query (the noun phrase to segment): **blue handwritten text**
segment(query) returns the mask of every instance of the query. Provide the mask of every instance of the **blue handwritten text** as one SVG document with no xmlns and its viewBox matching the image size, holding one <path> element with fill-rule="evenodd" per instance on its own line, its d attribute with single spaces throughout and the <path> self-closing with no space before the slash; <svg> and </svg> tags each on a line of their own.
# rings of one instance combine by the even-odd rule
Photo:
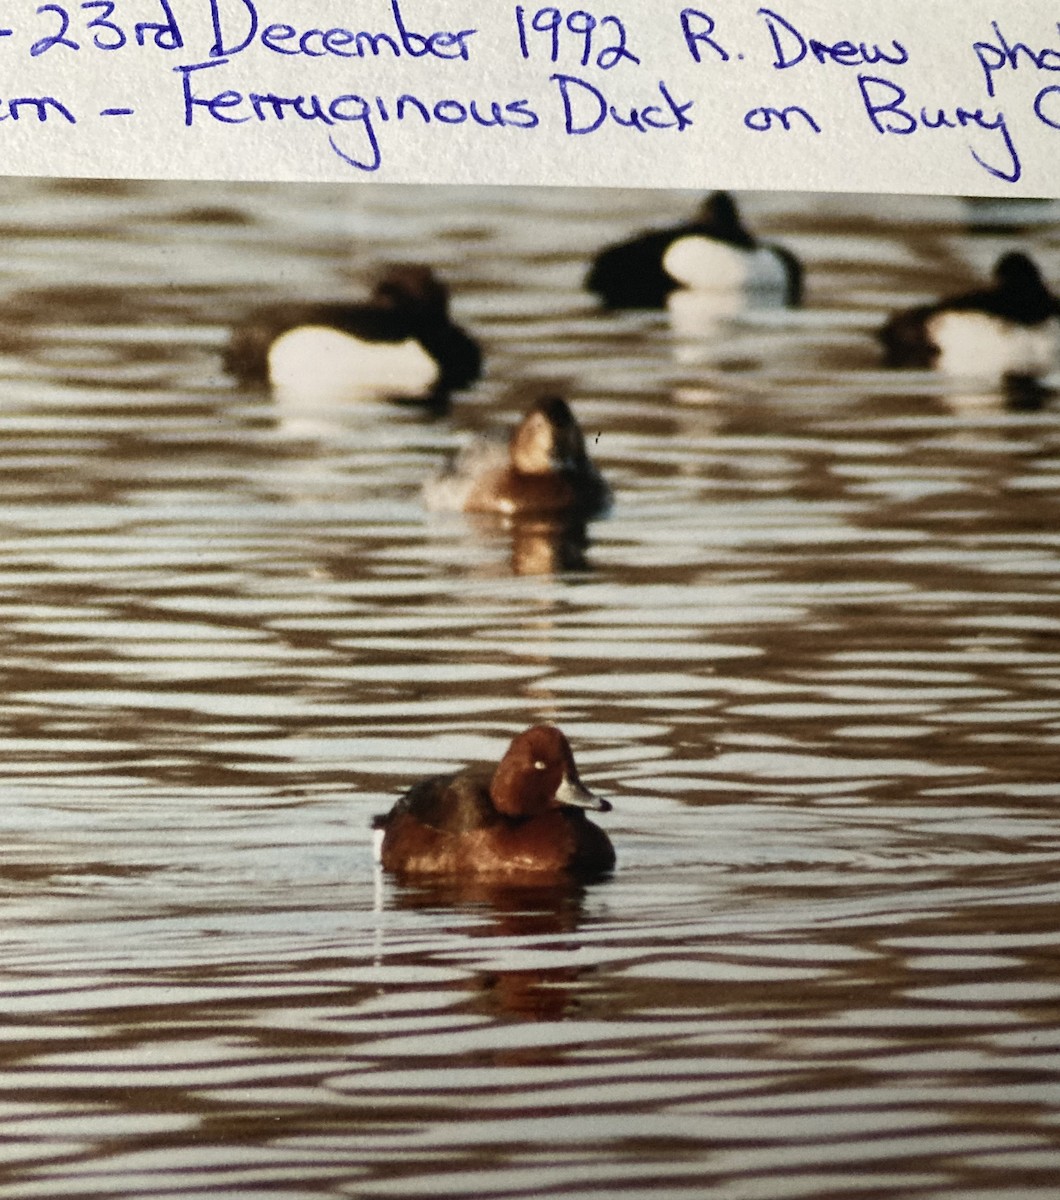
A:
<svg viewBox="0 0 1060 1200">
<path fill-rule="evenodd" d="M 531 31 L 544 34 L 550 63 L 558 62 L 563 44 L 571 41 L 580 42 L 580 66 L 589 66 L 591 60 L 603 70 L 609 70 L 624 61 L 639 65 L 641 60 L 628 47 L 628 36 L 624 23 L 617 17 L 609 14 L 599 18 L 584 10 L 573 10 L 565 16 L 559 8 L 548 6 L 537 10 L 528 23 L 523 5 L 516 5 L 515 16 L 520 52 L 524 59 L 532 58 Z"/>
<path fill-rule="evenodd" d="M 592 134 L 609 121 L 619 126 L 645 133 L 657 130 L 674 129 L 680 133 L 694 123 L 688 113 L 694 102 L 678 103 L 663 80 L 658 82 L 658 90 L 664 103 L 617 108 L 599 88 L 580 78 L 564 74 L 553 74 L 549 79 L 557 84 L 564 111 L 565 133 L 573 135 Z"/>
<path fill-rule="evenodd" d="M 846 67 L 875 64 L 882 62 L 895 66 L 905 65 L 909 58 L 908 52 L 901 42 L 892 39 L 890 52 L 877 44 L 844 40 L 829 42 L 806 36 L 788 20 L 772 9 L 758 8 L 758 13 L 764 20 L 774 48 L 774 68 L 780 70 L 795 67 L 810 57 L 822 65 L 833 64 Z"/>
<path fill-rule="evenodd" d="M 260 21 L 255 0 L 230 0 L 240 6 L 238 20 L 234 19 L 230 8 L 223 8 L 223 0 L 210 0 L 214 42 L 209 52 L 212 58 L 230 58 L 243 52 L 257 40 L 266 49 L 278 54 L 293 56 L 357 58 L 378 57 L 384 50 L 394 57 L 401 57 L 469 60 L 469 40 L 476 30 L 440 31 L 423 34 L 411 30 L 406 23 L 398 0 L 390 2 L 394 25 L 393 32 L 352 31 L 344 28 L 310 29 L 301 32 L 293 25 L 279 22 L 266 25 L 259 33 Z"/>
<path fill-rule="evenodd" d="M 995 95 L 995 73 L 1008 68 L 1015 71 L 1019 68 L 1021 58 L 1025 58 L 1036 71 L 1060 71 L 1060 49 L 1044 47 L 1036 51 L 1024 42 L 1010 43 L 1001 30 L 997 21 L 992 21 L 991 25 L 996 41 L 978 41 L 973 44 L 973 50 L 983 71 L 989 98 Z"/>
<path fill-rule="evenodd" d="M 906 136 L 925 131 L 948 129 L 976 129 L 999 134 L 1006 158 L 1001 166 L 989 162 L 974 148 L 968 147 L 973 159 L 992 176 L 1011 183 L 1018 182 L 1022 173 L 1021 163 L 1003 111 L 988 117 L 981 107 L 973 109 L 957 106 L 950 112 L 944 109 L 921 107 L 917 115 L 905 106 L 908 97 L 905 89 L 885 78 L 859 74 L 858 83 L 866 113 L 878 133 Z"/>
</svg>

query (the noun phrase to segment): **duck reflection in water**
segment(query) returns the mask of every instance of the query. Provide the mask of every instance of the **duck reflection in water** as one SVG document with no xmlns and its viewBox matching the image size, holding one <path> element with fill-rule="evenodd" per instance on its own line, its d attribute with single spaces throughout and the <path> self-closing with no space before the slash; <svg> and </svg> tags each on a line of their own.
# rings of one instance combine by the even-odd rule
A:
<svg viewBox="0 0 1060 1200">
<path fill-rule="evenodd" d="M 973 421 L 979 419 L 984 410 L 1030 413 L 1039 412 L 1051 403 L 1056 393 L 1049 381 L 1020 376 L 1014 376 L 1005 379 L 996 387 L 968 387 L 968 381 L 940 380 L 942 391 L 925 396 L 925 408 L 940 401 L 945 411 L 958 418 L 966 416 Z"/>
<path fill-rule="evenodd" d="M 582 1001 L 593 966 L 563 962 L 576 955 L 578 947 L 565 937 L 576 933 L 584 918 L 586 888 L 575 881 L 514 884 L 473 876 L 451 878 L 405 878 L 388 892 L 388 905 L 401 910 L 436 911 L 438 919 L 451 925 L 456 916 L 461 936 L 482 941 L 483 958 L 490 955 L 493 940 L 504 944 L 497 947 L 497 964 L 480 967 L 466 982 L 469 1008 L 532 1021 L 563 1020 Z M 521 1050 L 519 1060 L 526 1063 L 529 1050 Z M 429 957 L 424 965 L 434 965 Z"/>
<path fill-rule="evenodd" d="M 502 517 L 484 514 L 467 514 L 467 524 L 484 543 L 499 543 L 507 548 L 507 572 L 517 576 L 548 576 L 588 572 L 593 568 L 588 553 L 590 542 L 587 523 L 576 517 L 536 517 L 525 515 Z"/>
<path fill-rule="evenodd" d="M 510 436 L 508 446 L 481 438 L 466 446 L 442 473 L 424 484 L 424 501 L 431 512 L 465 512 L 474 528 L 485 537 L 500 530 L 510 535 L 512 571 L 516 574 L 544 574 L 587 569 L 587 522 L 610 507 L 611 491 L 587 454 L 584 435 L 569 405 L 561 397 L 549 396 L 532 404 Z"/>
</svg>

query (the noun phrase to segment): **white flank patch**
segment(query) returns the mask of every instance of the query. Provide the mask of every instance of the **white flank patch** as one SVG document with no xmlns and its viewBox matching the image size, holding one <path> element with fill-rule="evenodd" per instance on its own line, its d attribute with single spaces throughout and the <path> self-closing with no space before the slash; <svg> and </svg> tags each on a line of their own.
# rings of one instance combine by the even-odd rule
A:
<svg viewBox="0 0 1060 1200">
<path fill-rule="evenodd" d="M 382 850 L 385 833 L 385 829 L 373 829 L 373 858 L 376 863 L 381 863 L 382 857 Z"/>
<path fill-rule="evenodd" d="M 928 321 L 928 334 L 939 350 L 936 368 L 953 377 L 980 378 L 1000 378 L 1007 374 L 1019 374 L 1037 377 L 1051 372 L 1060 360 L 1060 324 L 1054 318 L 1034 327 L 1016 325 L 996 316 L 973 312 L 942 312 Z"/>
<path fill-rule="evenodd" d="M 335 329 L 324 326 L 301 326 L 282 334 L 270 347 L 268 358 L 270 383 L 287 398 L 303 398 L 314 402 L 369 397 L 423 398 L 430 394 L 439 379 L 439 366 L 417 341 L 411 338 L 399 343 L 363 341 Z"/>
<path fill-rule="evenodd" d="M 783 292 L 787 287 L 787 272 L 784 263 L 773 250 L 765 247 L 749 251 L 707 237 L 689 236 L 678 239 L 669 246 L 663 258 L 663 269 L 683 287 L 698 291 L 727 290 L 775 290 Z"/>
</svg>

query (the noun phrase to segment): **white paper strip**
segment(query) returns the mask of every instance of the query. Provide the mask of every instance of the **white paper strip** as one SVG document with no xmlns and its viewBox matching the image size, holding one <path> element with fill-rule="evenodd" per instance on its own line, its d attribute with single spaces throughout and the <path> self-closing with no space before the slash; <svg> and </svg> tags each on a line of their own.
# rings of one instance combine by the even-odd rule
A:
<svg viewBox="0 0 1060 1200">
<path fill-rule="evenodd" d="M 735 0 L 705 0 L 694 6 L 663 0 L 607 0 L 588 8 L 458 0 L 91 0 L 81 3 L 5 0 L 0 9 L 0 160 L 6 173 L 96 176 L 461 182 L 907 191 L 1010 195 L 1060 195 L 1060 9 L 1041 0 L 1005 5 L 984 2 L 779 0 L 767 6 Z"/>
</svg>

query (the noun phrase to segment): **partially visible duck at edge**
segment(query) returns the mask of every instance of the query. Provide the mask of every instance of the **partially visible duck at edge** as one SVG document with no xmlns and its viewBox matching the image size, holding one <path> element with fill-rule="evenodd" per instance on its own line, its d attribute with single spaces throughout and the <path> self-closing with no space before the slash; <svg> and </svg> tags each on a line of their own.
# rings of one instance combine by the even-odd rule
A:
<svg viewBox="0 0 1060 1200">
<path fill-rule="evenodd" d="M 405 876 L 475 876 L 504 881 L 566 877 L 586 881 L 606 875 L 614 868 L 615 852 L 606 834 L 586 817 L 584 810 L 610 811 L 609 802 L 592 794 L 581 782 L 567 737 L 555 726 L 537 725 L 514 737 L 498 766 L 472 766 L 453 774 L 418 781 L 387 813 L 374 819 L 376 857 L 384 869 Z"/>
<path fill-rule="evenodd" d="M 931 368 L 954 377 L 975 378 L 1014 383 L 1036 380 L 1056 368 L 1060 359 L 1060 303 L 1045 284 L 1035 263 L 1021 252 L 1003 254 L 995 266 L 992 285 L 930 304 L 921 305 L 892 315 L 878 332 L 887 366 L 911 368 Z"/>
<path fill-rule="evenodd" d="M 511 435 L 507 448 L 495 443 L 477 441 L 462 451 L 450 469 L 424 484 L 424 497 L 429 509 L 514 516 L 522 514 L 586 519 L 603 511 L 610 502 L 610 490 L 588 457 L 583 434 L 568 404 L 560 397 L 542 398 L 531 407 Z"/>
<path fill-rule="evenodd" d="M 443 401 L 451 391 L 471 385 L 481 374 L 481 353 L 475 341 L 449 319 L 447 290 L 428 267 L 410 264 L 389 267 L 377 281 L 369 298 L 361 303 L 290 303 L 261 308 L 233 333 L 223 359 L 227 371 L 246 383 L 268 383 L 284 395 L 322 399 L 368 396 L 427 402 Z"/>
<path fill-rule="evenodd" d="M 611 308 L 664 308 L 671 293 L 683 288 L 695 291 L 734 291 L 775 293 L 784 304 L 795 306 L 801 302 L 803 275 L 801 265 L 791 252 L 777 245 L 759 242 L 743 225 L 735 201 L 726 191 L 709 194 L 692 220 L 672 227 L 649 231 L 600 251 L 586 279 L 586 287 Z"/>
</svg>

